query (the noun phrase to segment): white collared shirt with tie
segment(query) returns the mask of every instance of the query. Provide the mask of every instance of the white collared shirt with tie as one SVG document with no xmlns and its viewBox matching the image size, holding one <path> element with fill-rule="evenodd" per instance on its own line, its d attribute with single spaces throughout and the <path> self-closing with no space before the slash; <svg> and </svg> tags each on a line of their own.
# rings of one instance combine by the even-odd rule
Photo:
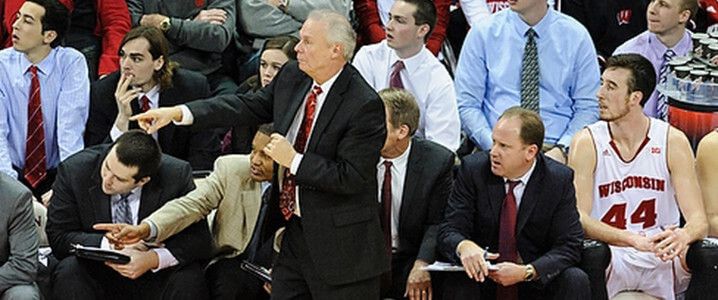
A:
<svg viewBox="0 0 718 300">
<path fill-rule="evenodd" d="M 378 199 L 380 204 L 382 200 L 382 184 L 384 180 L 385 168 L 384 161 L 388 161 L 392 162 L 391 171 L 391 192 L 392 196 L 391 211 L 392 249 L 395 250 L 399 248 L 399 221 L 402 202 L 408 162 L 409 154 L 411 150 L 411 141 L 409 146 L 402 154 L 395 158 L 391 159 L 386 159 L 382 157 L 377 167 Z"/>
</svg>

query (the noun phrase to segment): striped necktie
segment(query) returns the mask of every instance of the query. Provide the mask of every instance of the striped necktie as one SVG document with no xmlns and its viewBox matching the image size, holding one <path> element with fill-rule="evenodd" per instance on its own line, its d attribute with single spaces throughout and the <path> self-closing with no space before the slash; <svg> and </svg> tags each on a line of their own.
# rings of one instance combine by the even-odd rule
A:
<svg viewBox="0 0 718 300">
<path fill-rule="evenodd" d="M 521 76 L 521 107 L 537 112 L 539 112 L 539 65 L 537 51 L 536 41 L 535 39 L 537 35 L 535 31 L 531 28 L 526 32 L 527 40 L 525 47 L 522 63 Z"/>
<path fill-rule="evenodd" d="M 118 200 L 112 200 L 112 217 L 113 223 L 133 224 L 132 213 L 129 204 L 129 196 L 133 193 L 122 194 Z"/>
<path fill-rule="evenodd" d="M 32 187 L 36 188 L 39 184 L 46 176 L 46 158 L 43 115 L 41 103 L 41 97 L 39 79 L 37 74 L 38 70 L 36 66 L 32 65 L 29 69 L 31 73 L 31 82 L 30 95 L 28 105 L 28 117 L 25 156 L 25 162 L 23 172 L 23 176 Z"/>
<path fill-rule="evenodd" d="M 668 121 L 668 100 L 666 95 L 662 93 L 658 92 L 656 107 L 656 118 L 664 121 Z M 659 74 L 659 84 L 663 84 L 666 82 L 669 69 L 669 61 L 676 55 L 674 51 L 670 49 L 667 49 L 663 56 L 663 62 L 660 69 Z"/>
</svg>

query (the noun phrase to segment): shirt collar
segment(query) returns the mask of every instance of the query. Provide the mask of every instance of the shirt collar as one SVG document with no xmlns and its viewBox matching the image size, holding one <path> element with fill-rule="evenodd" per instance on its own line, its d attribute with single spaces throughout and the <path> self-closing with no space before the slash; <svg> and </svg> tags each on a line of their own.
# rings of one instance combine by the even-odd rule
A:
<svg viewBox="0 0 718 300">
<path fill-rule="evenodd" d="M 380 160 L 379 165 L 381 165 L 386 161 L 391 161 L 393 166 L 398 166 L 405 165 L 408 161 L 409 154 L 411 150 L 412 142 L 410 141 L 408 146 L 407 148 L 402 154 L 395 158 L 391 159 L 386 159 L 382 157 Z"/>
<path fill-rule="evenodd" d="M 141 195 L 142 187 L 143 186 L 138 186 L 130 191 L 128 196 L 128 200 L 132 200 L 135 199 L 139 200 L 139 198 L 137 198 Z M 124 195 L 122 194 L 115 194 L 111 197 L 114 199 L 122 199 L 120 198 Z"/>
<path fill-rule="evenodd" d="M 655 51 L 655 55 L 662 58 L 664 54 L 669 48 L 664 44 L 657 38 L 656 34 L 649 32 L 648 38 L 649 48 Z M 686 52 L 692 49 L 691 32 L 686 29 L 680 41 L 671 49 L 677 54 Z"/>
<path fill-rule="evenodd" d="M 556 16 L 556 12 L 550 7 L 548 7 L 546 15 L 534 26 L 530 26 L 522 20 L 519 14 L 510 9 L 507 9 L 510 17 L 513 22 L 516 32 L 522 37 L 526 38 L 526 33 L 529 28 L 533 28 L 536 33 L 537 40 L 549 31 L 549 27 L 553 20 Z"/>
<path fill-rule="evenodd" d="M 149 100 L 151 104 L 155 104 L 155 98 L 156 100 L 159 94 L 159 84 L 157 84 L 151 88 L 147 93 L 141 94 L 138 95 L 138 98 L 142 98 L 142 96 L 146 96 Z"/>
<path fill-rule="evenodd" d="M 391 53 L 390 66 L 390 72 L 396 62 L 400 60 L 404 62 L 405 70 L 410 74 L 420 67 L 422 64 L 422 55 L 426 48 L 423 46 L 420 51 L 419 51 L 414 55 L 408 58 L 402 59 L 397 56 L 395 51 L 392 48 L 390 52 Z"/>
<path fill-rule="evenodd" d="M 54 67 L 54 63 L 55 59 L 54 58 L 57 52 L 57 48 L 52 48 L 46 57 L 37 64 L 36 65 L 39 73 L 46 75 L 51 73 Z M 25 72 L 29 72 L 29 69 L 32 64 L 27 58 L 24 53 L 20 53 L 21 59 L 21 69 L 25 71 Z"/>
<path fill-rule="evenodd" d="M 314 86 L 320 86 L 322 93 L 326 95 L 329 91 L 338 77 L 340 75 L 344 68 L 341 68 L 337 73 L 322 84 L 319 84 L 317 81 L 313 80 L 312 88 L 312 90 Z"/>
<path fill-rule="evenodd" d="M 504 182 L 506 183 L 509 181 L 518 181 L 523 184 L 526 185 L 528 182 L 535 168 L 537 161 L 535 158 L 532 164 L 532 165 L 528 171 L 518 178 L 512 179 L 511 179 L 504 177 Z"/>
</svg>

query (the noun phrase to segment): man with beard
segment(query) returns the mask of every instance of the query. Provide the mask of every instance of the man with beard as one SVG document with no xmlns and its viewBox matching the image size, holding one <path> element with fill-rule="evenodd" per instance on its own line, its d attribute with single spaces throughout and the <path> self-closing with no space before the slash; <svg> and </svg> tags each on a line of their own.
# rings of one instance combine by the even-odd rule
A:
<svg viewBox="0 0 718 300">
<path fill-rule="evenodd" d="M 676 295 L 685 291 L 691 276 L 686 266 L 686 253 L 690 244 L 703 238 L 707 230 L 707 223 L 694 166 L 694 158 L 688 139 L 681 131 L 660 120 L 649 117 L 644 113 L 643 107 L 655 87 L 655 75 L 653 67 L 648 60 L 637 54 L 625 54 L 608 58 L 601 86 L 597 94 L 601 121 L 588 126 L 574 137 L 568 163 L 575 171 L 576 197 L 583 227 L 588 238 L 599 240 L 609 244 L 612 258 L 606 274 L 608 295 L 610 299 L 622 292 L 638 290 L 651 296 L 663 299 L 674 299 Z M 679 226 L 681 212 L 686 221 L 684 226 Z"/>
</svg>

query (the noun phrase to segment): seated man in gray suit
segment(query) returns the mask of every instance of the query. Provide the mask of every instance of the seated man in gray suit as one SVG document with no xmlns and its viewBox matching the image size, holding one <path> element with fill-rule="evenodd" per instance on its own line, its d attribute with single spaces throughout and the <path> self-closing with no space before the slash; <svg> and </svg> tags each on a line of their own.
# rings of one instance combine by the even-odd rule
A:
<svg viewBox="0 0 718 300">
<path fill-rule="evenodd" d="M 421 269 L 434 261 L 438 226 L 452 186 L 452 168 L 454 164 L 454 155 L 451 150 L 431 141 L 413 137 L 419 126 L 420 111 L 414 97 L 408 92 L 402 89 L 389 88 L 378 92 L 385 105 L 387 135 L 385 143 L 381 151 L 381 158 L 377 168 L 377 175 L 382 227 L 388 252 L 392 257 L 391 285 L 387 274 L 382 282 L 382 297 L 397 299 L 429 299 L 432 294 L 432 284 L 429 272 Z"/>
<path fill-rule="evenodd" d="M 273 129 L 271 123 L 260 126 L 253 140 L 251 155 L 231 155 L 223 156 L 216 160 L 214 170 L 205 180 L 198 182 L 197 189 L 182 197 L 169 202 L 135 226 L 124 224 L 96 224 L 95 229 L 111 231 L 106 236 L 117 243 L 134 243 L 142 239 L 161 242 L 208 215 L 213 209 L 217 209 L 214 221 L 213 232 L 216 247 L 213 252 L 214 258 L 205 272 L 213 299 L 258 299 L 269 296 L 262 290 L 262 283 L 239 268 L 244 259 L 269 268 L 272 263 L 273 232 L 266 230 L 265 216 L 271 190 L 270 183 L 273 173 L 273 160 L 262 151 L 270 140 Z"/>
<path fill-rule="evenodd" d="M 38 234 L 33 221 L 32 194 L 24 185 L 7 175 L 0 173 L 0 299 L 40 299 L 40 293 L 34 282 L 37 268 Z"/>
<path fill-rule="evenodd" d="M 156 248 L 147 249 L 147 245 L 139 244 L 120 250 L 132 258 L 128 264 L 119 264 L 82 259 L 71 254 L 72 244 L 110 249 L 111 245 L 101 232 L 91 228 L 96 223 L 117 222 L 135 224 L 171 200 L 195 189 L 189 163 L 161 153 L 158 143 L 151 135 L 138 130 L 131 130 L 121 135 L 112 145 L 104 144 L 84 149 L 61 163 L 53 187 L 53 196 L 48 211 L 47 234 L 54 254 L 60 261 L 53 273 L 53 299 L 207 299 L 208 295 L 200 262 L 209 258 L 212 240 L 206 222 L 197 222 Z"/>
</svg>

